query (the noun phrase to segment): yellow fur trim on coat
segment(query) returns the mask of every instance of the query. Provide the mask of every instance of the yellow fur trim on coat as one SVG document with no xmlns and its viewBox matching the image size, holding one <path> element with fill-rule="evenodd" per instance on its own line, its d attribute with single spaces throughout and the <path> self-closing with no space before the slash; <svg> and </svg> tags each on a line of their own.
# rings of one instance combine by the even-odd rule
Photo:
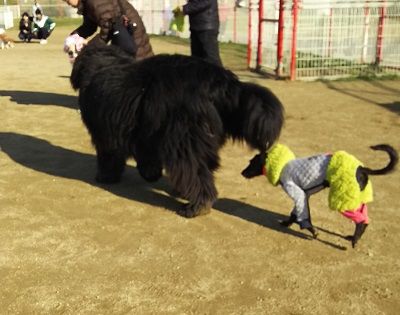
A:
<svg viewBox="0 0 400 315">
<path fill-rule="evenodd" d="M 329 196 L 329 207 L 333 210 L 341 211 L 342 212 L 348 210 L 353 210 L 360 206 L 361 203 L 367 203 L 373 200 L 372 184 L 369 180 L 364 190 L 360 192 L 360 188 L 356 178 L 356 172 L 358 167 L 364 165 L 352 155 L 349 154 L 344 151 L 338 151 L 333 156 L 328 166 L 326 178 L 330 185 Z"/>
<path fill-rule="evenodd" d="M 270 183 L 275 186 L 279 183 L 280 176 L 283 169 L 289 161 L 295 159 L 295 155 L 287 146 L 280 144 L 276 144 L 269 150 L 267 156 L 265 164 L 266 171 L 266 175 Z"/>
</svg>

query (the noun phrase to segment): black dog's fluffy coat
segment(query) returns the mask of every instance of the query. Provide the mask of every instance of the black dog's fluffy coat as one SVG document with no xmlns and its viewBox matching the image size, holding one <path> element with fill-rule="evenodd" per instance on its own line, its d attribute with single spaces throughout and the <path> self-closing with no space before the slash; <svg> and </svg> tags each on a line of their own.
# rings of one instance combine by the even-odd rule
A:
<svg viewBox="0 0 400 315">
<path fill-rule="evenodd" d="M 254 84 L 240 82 L 233 73 L 223 68 L 193 57 L 178 55 L 158 55 L 136 63 L 115 46 L 93 47 L 88 45 L 75 60 L 71 76 L 72 87 L 79 90 L 79 103 L 83 121 L 88 129 L 97 153 L 98 170 L 96 178 L 99 182 L 111 183 L 119 181 L 128 157 L 132 157 L 136 160 L 139 174 L 148 181 L 157 181 L 162 175 L 162 170 L 165 170 L 175 190 L 190 202 L 180 214 L 191 217 L 208 212 L 217 195 L 213 173 L 219 166 L 219 150 L 228 137 L 246 142 L 252 147 L 264 153 L 279 136 L 283 122 L 283 107 L 275 95 L 266 88 Z"/>
</svg>

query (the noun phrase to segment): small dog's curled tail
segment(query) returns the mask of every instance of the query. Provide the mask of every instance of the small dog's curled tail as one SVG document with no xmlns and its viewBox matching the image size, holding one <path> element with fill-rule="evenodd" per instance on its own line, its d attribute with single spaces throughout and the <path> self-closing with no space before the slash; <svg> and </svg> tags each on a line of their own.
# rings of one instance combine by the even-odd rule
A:
<svg viewBox="0 0 400 315">
<path fill-rule="evenodd" d="M 398 162 L 398 154 L 396 150 L 391 146 L 386 144 L 381 144 L 372 146 L 371 145 L 371 149 L 376 150 L 384 151 L 388 153 L 390 160 L 389 162 L 384 168 L 380 169 L 376 169 L 374 170 L 369 168 L 363 167 L 361 168 L 369 175 L 383 175 L 392 172 L 395 168 Z"/>
</svg>

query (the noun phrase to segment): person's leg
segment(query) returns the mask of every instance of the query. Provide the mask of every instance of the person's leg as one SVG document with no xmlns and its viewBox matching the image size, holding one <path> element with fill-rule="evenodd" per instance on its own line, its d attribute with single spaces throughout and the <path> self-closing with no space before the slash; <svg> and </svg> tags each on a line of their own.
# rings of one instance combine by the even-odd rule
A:
<svg viewBox="0 0 400 315">
<path fill-rule="evenodd" d="M 200 40 L 199 36 L 201 32 L 193 30 L 192 30 L 190 35 L 191 41 L 190 43 L 191 47 L 191 55 L 194 56 L 201 58 L 204 58 L 204 52 L 202 44 Z"/>
<path fill-rule="evenodd" d="M 42 28 L 40 29 L 41 33 L 42 39 L 47 40 L 47 39 L 49 36 L 49 32 L 46 28 Z"/>
<path fill-rule="evenodd" d="M 22 41 L 26 41 L 26 34 L 22 32 L 21 31 L 18 35 L 19 39 Z"/>
<path fill-rule="evenodd" d="M 207 31 L 199 32 L 199 40 L 200 40 L 203 51 L 203 58 L 208 61 L 215 64 L 220 65 L 222 65 L 219 52 L 218 34 L 218 30 L 205 30 Z"/>
</svg>

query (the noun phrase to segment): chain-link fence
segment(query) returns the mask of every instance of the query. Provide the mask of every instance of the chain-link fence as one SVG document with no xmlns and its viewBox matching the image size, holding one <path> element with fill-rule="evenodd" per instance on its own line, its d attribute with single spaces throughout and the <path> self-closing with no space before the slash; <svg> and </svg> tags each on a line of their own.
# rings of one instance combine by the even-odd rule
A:
<svg viewBox="0 0 400 315">
<path fill-rule="evenodd" d="M 257 35 L 261 34 L 259 42 L 253 41 L 253 52 L 251 61 L 256 68 L 275 73 L 279 76 L 299 78 L 341 77 L 351 75 L 390 73 L 400 73 L 400 0 L 373 0 L 369 1 L 357 0 L 343 1 L 337 0 L 325 1 L 307 0 L 299 1 L 265 0 L 259 2 L 261 6 L 256 5 L 253 10 L 259 12 L 260 30 Z"/>
</svg>

